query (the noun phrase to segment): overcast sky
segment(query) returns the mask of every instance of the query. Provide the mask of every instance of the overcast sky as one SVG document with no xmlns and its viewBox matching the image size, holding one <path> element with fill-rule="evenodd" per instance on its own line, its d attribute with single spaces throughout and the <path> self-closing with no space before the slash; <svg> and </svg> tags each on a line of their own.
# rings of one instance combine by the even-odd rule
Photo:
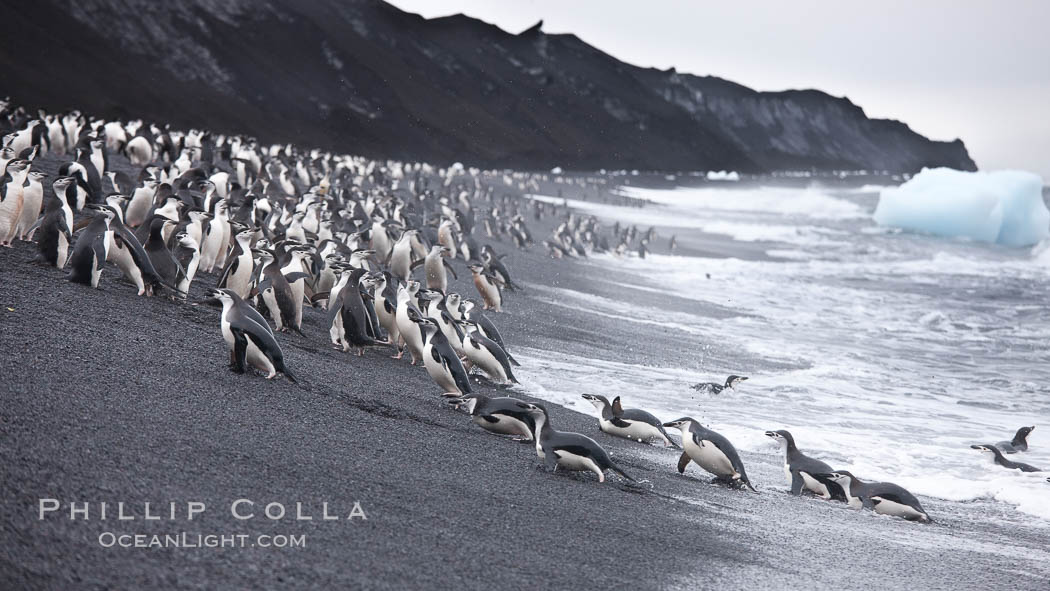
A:
<svg viewBox="0 0 1050 591">
<path fill-rule="evenodd" d="M 393 0 L 399 8 L 431 17 L 463 12 L 516 34 L 543 18 L 545 33 L 569 32 L 624 61 L 642 66 L 674 67 L 683 72 L 716 75 L 759 89 L 817 88 L 837 96 L 847 96 L 870 116 L 900 119 L 920 133 L 939 140 L 962 139 L 981 169 L 1019 168 L 1038 172 L 1050 183 L 1050 0 L 883 0 L 863 3 L 851 0 L 740 0 L 735 2 L 696 0 Z"/>
</svg>

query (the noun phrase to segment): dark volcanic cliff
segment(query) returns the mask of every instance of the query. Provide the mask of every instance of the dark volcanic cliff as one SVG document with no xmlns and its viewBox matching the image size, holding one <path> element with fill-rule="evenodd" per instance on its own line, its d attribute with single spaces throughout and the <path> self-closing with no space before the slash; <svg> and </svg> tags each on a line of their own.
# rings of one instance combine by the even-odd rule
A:
<svg viewBox="0 0 1050 591">
<path fill-rule="evenodd" d="M 77 108 L 106 117 L 139 117 L 176 124 L 252 134 L 264 141 L 289 141 L 367 155 L 447 163 L 456 160 L 487 166 L 592 168 L 615 167 L 667 170 L 877 169 L 904 172 L 937 165 L 975 169 L 962 142 L 931 142 L 897 121 L 868 119 L 851 101 L 816 91 L 758 92 L 721 79 L 639 68 L 617 60 L 571 35 L 547 35 L 537 26 L 515 36 L 464 15 L 427 20 L 376 0 L 195 0 L 163 2 L 148 0 L 41 0 L 31 3 L 2 0 L 6 17 L 0 20 L 0 90 L 19 103 L 51 109 Z"/>
</svg>

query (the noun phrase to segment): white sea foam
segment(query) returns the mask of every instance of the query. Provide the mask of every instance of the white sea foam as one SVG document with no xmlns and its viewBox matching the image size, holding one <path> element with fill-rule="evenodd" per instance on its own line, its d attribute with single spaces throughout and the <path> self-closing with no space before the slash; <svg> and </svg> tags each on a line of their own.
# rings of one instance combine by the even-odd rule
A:
<svg viewBox="0 0 1050 591">
<path fill-rule="evenodd" d="M 711 259 L 653 254 L 645 259 L 595 255 L 586 264 L 617 270 L 617 281 L 639 290 L 651 289 L 740 311 L 740 316 L 719 319 L 646 307 L 644 301 L 627 301 L 568 290 L 540 290 L 545 301 L 628 322 L 683 332 L 706 343 L 712 359 L 731 360 L 728 366 L 677 367 L 669 362 L 657 367 L 535 351 L 515 352 L 529 358 L 520 375 L 540 395 L 588 412 L 579 395 L 600 383 L 603 391 L 669 420 L 689 413 L 729 437 L 738 448 L 778 458 L 764 430 L 787 427 L 806 452 L 869 479 L 895 482 L 920 495 L 961 503 L 981 500 L 1003 502 L 1050 522 L 1050 485 L 1042 474 L 1027 474 L 995 466 L 968 445 L 1009 439 L 1019 425 L 1042 425 L 1030 436 L 1031 451 L 1015 459 L 1050 470 L 1050 403 L 1045 384 L 1050 383 L 1050 318 L 1044 313 L 1050 285 L 1050 246 L 1021 251 L 973 242 L 955 241 L 879 229 L 870 222 L 867 205 L 812 189 L 703 189 L 668 191 L 629 189 L 626 193 L 653 203 L 641 209 L 581 202 L 580 209 L 611 220 L 721 234 L 736 242 L 771 241 L 791 246 L 767 251 L 783 260 Z M 730 372 L 751 376 L 735 393 L 700 398 L 687 384 L 722 379 Z"/>
</svg>

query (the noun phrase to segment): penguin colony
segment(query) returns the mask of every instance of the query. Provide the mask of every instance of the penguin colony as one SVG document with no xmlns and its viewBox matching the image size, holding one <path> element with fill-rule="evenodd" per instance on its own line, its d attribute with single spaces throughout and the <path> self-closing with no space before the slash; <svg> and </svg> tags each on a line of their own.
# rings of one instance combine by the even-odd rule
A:
<svg viewBox="0 0 1050 591">
<path fill-rule="evenodd" d="M 638 482 L 617 465 L 598 442 L 582 434 L 556 430 L 547 407 L 508 396 L 492 397 L 471 391 L 471 371 L 504 388 L 517 383 L 512 368 L 518 365 L 488 313 L 502 312 L 505 293 L 519 290 L 500 254 L 477 237 L 508 238 L 520 249 L 534 244 L 519 200 L 494 195 L 499 182 L 525 189 L 525 177 L 463 168 L 436 169 L 424 164 L 381 163 L 286 145 L 262 146 L 251 138 L 176 131 L 143 123 L 93 120 L 78 112 L 33 114 L 0 100 L 0 127 L 5 134 L 0 152 L 0 245 L 9 246 L 16 240 L 36 242 L 40 263 L 69 270 L 67 280 L 97 288 L 106 265 L 111 263 L 138 294 L 219 306 L 220 332 L 228 350 L 230 371 L 298 380 L 283 355 L 277 334 L 295 332 L 301 338 L 304 305 L 324 309 L 332 347 L 361 355 L 366 347 L 389 347 L 395 358 L 422 365 L 454 408 L 465 411 L 482 429 L 532 444 L 547 470 L 592 471 L 602 483 L 610 471 L 633 483 Z M 641 442 L 654 441 L 681 450 L 677 471 L 695 464 L 724 484 L 757 492 L 730 440 L 688 416 L 665 423 L 642 409 L 625 409 L 619 400 L 585 393 L 598 412 L 600 432 Z M 810 493 L 880 513 L 928 523 L 931 519 L 914 496 L 898 485 L 865 481 L 802 453 L 787 430 L 765 432 L 781 445 L 792 494 Z M 596 219 L 569 214 L 544 244 L 552 257 L 584 256 L 591 251 L 635 252 L 644 258 L 656 232 L 615 225 L 612 233 L 617 246 L 611 250 Z M 1010 442 L 975 446 L 1004 468 L 1037 471 L 1033 466 L 1008 460 L 1002 455 L 1027 451 L 1027 436 L 1035 427 L 1023 427 Z M 448 273 L 458 278 L 455 261 L 470 271 L 478 300 L 448 291 Z M 190 287 L 199 272 L 219 276 L 217 285 L 201 303 L 189 299 Z M 32 169 L 34 159 L 49 154 L 69 157 L 53 180 Z M 730 375 L 724 383 L 700 383 L 694 389 L 716 395 L 734 389 L 748 377 Z M 109 157 L 118 152 L 140 171 L 136 178 L 109 169 Z M 532 210 L 537 219 L 553 208 L 535 201 Z M 681 445 L 668 434 L 667 427 L 681 431 Z"/>
</svg>

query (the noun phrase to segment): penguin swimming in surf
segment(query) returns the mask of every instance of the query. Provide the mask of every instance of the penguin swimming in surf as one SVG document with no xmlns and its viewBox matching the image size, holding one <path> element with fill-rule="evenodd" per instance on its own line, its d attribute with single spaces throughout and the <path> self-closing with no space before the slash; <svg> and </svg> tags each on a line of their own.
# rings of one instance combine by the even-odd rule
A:
<svg viewBox="0 0 1050 591">
<path fill-rule="evenodd" d="M 735 390 L 736 385 L 749 379 L 745 376 L 729 375 L 724 384 L 709 382 L 698 383 L 690 387 L 698 391 L 716 395 L 721 393 L 727 389 L 731 389 Z"/>
<path fill-rule="evenodd" d="M 1023 472 L 1040 472 L 1040 469 L 1025 463 L 1011 461 L 1006 458 L 998 447 L 994 445 L 982 444 L 974 444 L 971 448 L 991 455 L 994 463 L 1005 468 L 1021 470 Z"/>
<path fill-rule="evenodd" d="M 994 445 L 999 448 L 1002 453 L 1009 454 L 1020 452 L 1026 452 L 1028 448 L 1027 438 L 1031 432 L 1035 430 L 1035 426 L 1023 426 L 1017 430 L 1011 441 L 1000 441 Z"/>
</svg>

